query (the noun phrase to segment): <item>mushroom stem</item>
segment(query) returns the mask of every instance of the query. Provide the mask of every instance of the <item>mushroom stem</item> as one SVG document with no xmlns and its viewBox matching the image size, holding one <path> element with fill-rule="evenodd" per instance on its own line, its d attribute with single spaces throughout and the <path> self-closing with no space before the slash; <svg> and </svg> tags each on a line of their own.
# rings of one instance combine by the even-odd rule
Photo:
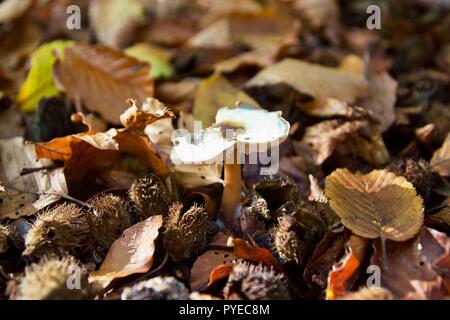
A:
<svg viewBox="0 0 450 320">
<path fill-rule="evenodd" d="M 237 212 L 241 205 L 240 192 L 241 194 L 241 167 L 235 160 L 234 163 L 224 164 L 224 189 L 221 202 L 221 208 L 220 217 L 223 224 L 227 227 L 231 229 L 235 226 L 237 216 Z"/>
</svg>

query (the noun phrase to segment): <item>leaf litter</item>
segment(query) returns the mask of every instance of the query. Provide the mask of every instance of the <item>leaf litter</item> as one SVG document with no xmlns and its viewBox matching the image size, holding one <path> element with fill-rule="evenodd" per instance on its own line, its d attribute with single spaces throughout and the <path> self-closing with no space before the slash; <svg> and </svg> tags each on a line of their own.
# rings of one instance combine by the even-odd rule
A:
<svg viewBox="0 0 450 320">
<path fill-rule="evenodd" d="M 448 299 L 450 295 L 449 133 L 450 129 L 449 93 L 450 39 L 448 35 L 449 7 L 442 1 L 380 1 L 386 13 L 382 31 L 366 29 L 366 8 L 357 1 L 284 1 L 280 0 L 186 1 L 120 0 L 71 1 L 80 8 L 80 29 L 71 31 L 66 25 L 68 0 L 44 1 L 6 0 L 0 3 L 0 299 L 152 299 L 233 299 L 248 300 L 277 299 L 382 300 L 401 299 Z M 81 269 L 81 290 L 66 290 L 67 270 L 75 267 Z M 267 164 L 261 153 L 276 146 L 278 153 Z M 266 165 L 278 165 L 271 172 Z M 272 135 L 282 131 L 277 141 Z M 379 278 L 374 282 L 369 270 Z"/>
</svg>

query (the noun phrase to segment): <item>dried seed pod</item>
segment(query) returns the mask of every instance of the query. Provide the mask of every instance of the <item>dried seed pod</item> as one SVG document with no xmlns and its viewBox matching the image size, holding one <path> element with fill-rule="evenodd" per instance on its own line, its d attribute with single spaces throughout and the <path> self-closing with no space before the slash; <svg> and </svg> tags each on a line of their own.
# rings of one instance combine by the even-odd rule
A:
<svg viewBox="0 0 450 320">
<path fill-rule="evenodd" d="M 167 214 L 170 203 L 170 196 L 164 184 L 158 176 L 154 174 L 150 174 L 144 177 L 136 179 L 132 185 L 129 192 L 129 196 L 135 207 L 139 220 L 145 219 L 151 216 L 160 214 L 165 215 Z"/>
<path fill-rule="evenodd" d="M 419 195 L 426 200 L 428 199 L 430 194 L 432 185 L 432 173 L 429 167 L 428 162 L 422 159 L 414 160 L 409 159 L 402 163 L 391 166 L 391 171 L 395 173 L 396 175 L 403 176 L 414 185 Z"/>
<path fill-rule="evenodd" d="M 289 292 L 283 274 L 276 274 L 272 268 L 260 265 L 255 266 L 246 262 L 240 261 L 234 266 L 224 290 L 224 295 L 225 299 L 263 300 L 289 300 L 290 298 Z"/>
<path fill-rule="evenodd" d="M 391 292 L 388 290 L 384 288 L 378 287 L 363 287 L 358 290 L 358 291 L 346 294 L 346 295 L 339 299 L 340 300 L 393 300 L 393 296 Z"/>
<path fill-rule="evenodd" d="M 11 229 L 9 226 L 5 226 L 1 224 L 0 225 L 0 254 L 4 253 L 5 252 L 9 249 L 9 245 L 8 240 L 10 238 L 12 230 Z"/>
<path fill-rule="evenodd" d="M 290 215 L 285 215 L 278 218 L 278 225 L 271 233 L 273 241 L 274 250 L 280 258 L 281 262 L 286 263 L 294 263 L 298 264 L 303 261 L 304 253 L 304 247 L 295 231 L 293 230 L 296 222 L 294 217 Z"/>
<path fill-rule="evenodd" d="M 120 237 L 120 236 L 124 230 L 132 225 L 132 217 L 129 212 L 125 201 L 121 197 L 109 194 L 98 196 L 93 198 L 90 202 L 94 210 L 88 215 L 88 220 L 91 230 L 93 236 L 101 248 L 108 249 L 115 240 Z"/>
<path fill-rule="evenodd" d="M 87 279 L 88 272 L 74 257 L 66 256 L 62 258 L 52 257 L 45 257 L 41 259 L 39 263 L 33 264 L 25 269 L 25 275 L 21 278 L 19 282 L 17 295 L 19 300 L 77 300 L 90 297 L 89 296 L 92 291 Z"/>
<path fill-rule="evenodd" d="M 174 261 L 178 261 L 189 258 L 193 255 L 199 253 L 206 245 L 210 236 L 214 233 L 216 225 L 209 217 L 208 213 L 204 209 L 204 208 L 195 204 L 185 213 L 182 213 L 183 207 L 181 203 L 174 203 L 169 210 L 169 214 L 165 221 L 165 228 L 163 241 L 165 249 L 171 256 Z"/>
<path fill-rule="evenodd" d="M 156 277 L 138 283 L 131 287 L 124 289 L 121 296 L 122 300 L 189 300 L 189 292 L 185 285 L 173 277 Z"/>
<path fill-rule="evenodd" d="M 25 241 L 25 247 L 24 255 L 30 255 L 39 257 L 48 254 L 55 254 L 59 255 L 67 252 L 76 256 L 84 253 L 91 240 L 91 235 L 89 226 L 86 215 L 81 209 L 74 204 L 64 204 L 44 213 L 37 218 L 27 234 Z"/>
<path fill-rule="evenodd" d="M 273 176 L 264 176 L 256 183 L 254 187 L 254 191 L 263 197 L 267 202 L 269 210 L 275 210 L 287 202 L 290 201 L 296 202 L 299 198 L 298 191 L 296 185 L 292 181 L 284 179 L 277 175 Z"/>
</svg>

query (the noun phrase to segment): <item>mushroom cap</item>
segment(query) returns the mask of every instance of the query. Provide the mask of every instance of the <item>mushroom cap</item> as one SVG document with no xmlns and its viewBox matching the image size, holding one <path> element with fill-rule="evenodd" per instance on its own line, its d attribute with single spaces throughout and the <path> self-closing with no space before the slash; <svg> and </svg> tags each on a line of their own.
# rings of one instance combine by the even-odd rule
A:
<svg viewBox="0 0 450 320">
<path fill-rule="evenodd" d="M 239 104 L 236 108 L 232 108 L 224 107 L 218 110 L 216 117 L 216 123 L 212 126 L 200 132 L 182 134 L 172 138 L 174 145 L 171 155 L 172 161 L 177 164 L 181 163 L 202 164 L 223 163 L 225 158 L 225 154 L 228 150 L 237 146 L 237 152 L 249 154 L 255 152 L 263 152 L 270 148 L 278 145 L 286 139 L 289 133 L 290 127 L 289 122 L 282 118 L 280 111 L 274 112 L 270 112 L 266 110 L 243 104 Z"/>
<path fill-rule="evenodd" d="M 242 144 L 246 146 L 254 146 L 258 149 L 245 148 L 247 154 L 253 150 L 257 150 L 262 152 L 271 147 L 281 144 L 288 136 L 290 128 L 289 122 L 284 119 L 281 111 L 271 112 L 261 108 L 257 108 L 246 104 L 239 104 L 236 108 L 223 107 L 217 111 L 216 118 L 216 123 L 213 127 L 219 127 L 223 130 L 228 128 L 235 129 L 232 133 L 234 139 L 238 144 Z M 227 134 L 224 135 L 227 139 Z"/>
</svg>

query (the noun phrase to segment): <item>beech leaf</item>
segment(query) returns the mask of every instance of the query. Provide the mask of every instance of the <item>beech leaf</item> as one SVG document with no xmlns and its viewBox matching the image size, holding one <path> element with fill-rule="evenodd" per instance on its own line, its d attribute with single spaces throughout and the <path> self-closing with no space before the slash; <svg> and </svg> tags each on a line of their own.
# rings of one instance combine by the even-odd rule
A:
<svg viewBox="0 0 450 320">
<path fill-rule="evenodd" d="M 127 108 L 126 99 L 134 99 L 141 103 L 148 97 L 153 95 L 153 82 L 149 75 L 150 69 L 149 65 L 126 55 L 123 52 L 106 47 L 80 44 L 65 50 L 64 59 L 57 62 L 54 68 L 54 73 L 59 84 L 64 88 L 68 95 L 76 101 L 81 100 L 89 111 L 99 113 L 105 120 L 114 124 L 119 124 L 119 117 Z"/>
<path fill-rule="evenodd" d="M 367 90 L 367 81 L 361 73 L 335 68 L 331 68 L 294 59 L 287 58 L 262 70 L 245 85 L 248 87 L 257 87 L 281 84 L 285 84 L 291 87 L 297 91 L 308 96 L 318 98 L 334 98 L 346 102 L 353 102 L 359 97 L 364 95 Z"/>
<path fill-rule="evenodd" d="M 159 234 L 158 230 L 161 228 L 163 221 L 162 215 L 156 215 L 134 225 L 123 232 L 122 236 L 113 243 L 99 270 L 91 273 L 89 277 L 89 281 L 99 283 L 104 289 L 114 280 L 138 273 L 145 273 L 151 269 L 153 262 L 153 255 L 155 251 L 155 240 Z"/>
<path fill-rule="evenodd" d="M 30 112 L 34 111 L 37 107 L 40 99 L 46 97 L 50 97 L 56 95 L 59 91 L 55 83 L 52 71 L 53 71 L 53 67 L 57 59 L 55 53 L 61 54 L 64 49 L 73 45 L 72 41 L 58 40 L 44 44 L 35 50 L 31 55 L 31 67 L 26 80 L 20 88 L 16 101 L 23 111 Z"/>
<path fill-rule="evenodd" d="M 433 171 L 444 177 L 450 177 L 450 134 L 449 132 L 444 142 L 440 148 L 434 152 L 432 159 L 430 161 L 430 165 Z"/>
<path fill-rule="evenodd" d="M 418 196 L 414 186 L 403 177 L 397 176 L 393 173 L 386 170 L 374 170 L 367 174 L 353 174 L 347 169 L 337 169 L 326 178 L 325 189 L 325 194 L 329 199 L 330 206 L 341 219 L 343 224 L 359 236 L 372 239 L 379 238 L 397 241 L 405 241 L 415 236 L 419 231 L 423 223 L 424 214 L 422 197 Z"/>
</svg>

